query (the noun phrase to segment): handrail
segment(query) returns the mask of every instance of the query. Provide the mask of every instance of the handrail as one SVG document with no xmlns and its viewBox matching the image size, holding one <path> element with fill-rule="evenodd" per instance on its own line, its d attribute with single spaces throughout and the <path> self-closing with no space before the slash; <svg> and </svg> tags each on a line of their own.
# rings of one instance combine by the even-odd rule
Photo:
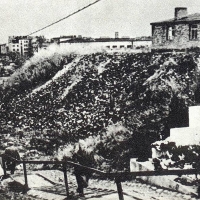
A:
<svg viewBox="0 0 200 200">
<path fill-rule="evenodd" d="M 175 169 L 167 170 L 169 169 L 156 171 L 143 171 L 127 172 L 110 172 L 109 175 L 113 177 L 118 176 L 129 176 L 127 175 L 136 176 L 157 176 L 174 175 L 191 174 L 200 174 L 200 169 L 194 168 L 190 169 Z"/>
<path fill-rule="evenodd" d="M 56 164 L 63 165 L 63 169 L 67 194 L 68 197 L 69 195 L 68 184 L 66 170 L 66 165 L 70 165 L 74 167 L 78 167 L 90 172 L 99 174 L 100 175 L 107 178 L 114 179 L 117 185 L 117 188 L 119 196 L 119 200 L 124 200 L 123 196 L 122 185 L 121 187 L 121 182 L 124 178 L 128 177 L 145 176 L 155 176 L 174 175 L 193 174 L 200 174 L 200 168 L 184 169 L 161 170 L 153 171 L 143 171 L 127 172 L 121 171 L 123 172 L 106 172 L 90 167 L 79 164 L 72 161 L 69 161 L 65 160 L 61 161 L 55 160 L 56 161 L 28 160 L 18 160 L 11 156 L 3 154 L 1 154 L 0 157 L 4 158 L 6 157 L 4 156 L 9 157 L 15 161 L 17 163 L 23 163 L 24 172 L 25 180 L 25 185 L 28 189 L 27 177 L 26 168 L 26 164 Z"/>
<path fill-rule="evenodd" d="M 88 170 L 92 172 L 100 174 L 105 176 L 105 175 L 109 174 L 108 173 L 94 168 L 82 165 L 81 164 L 70 161 L 65 161 L 66 163 L 73 166 L 80 167 L 80 168 Z"/>
<path fill-rule="evenodd" d="M 11 156 L 3 154 L 1 154 L 0 157 L 9 157 L 17 163 L 33 164 L 67 164 L 78 167 L 84 169 L 88 170 L 92 172 L 97 173 L 104 175 L 107 175 L 107 172 L 102 171 L 94 168 L 82 165 L 81 164 L 70 161 L 65 160 L 61 161 L 55 160 L 50 161 L 44 160 L 46 161 L 42 160 L 18 160 Z"/>
<path fill-rule="evenodd" d="M 16 160 L 16 163 L 20 163 L 31 164 L 63 164 L 67 162 L 61 161 L 50 161 L 44 160 L 46 161 L 34 160 Z"/>
<path fill-rule="evenodd" d="M 151 171 L 144 171 L 126 172 L 122 171 L 114 172 L 106 172 L 90 167 L 79 164 L 72 161 L 63 160 L 63 161 L 54 160 L 50 161 L 46 160 L 18 160 L 11 156 L 3 154 L 1 154 L 0 157 L 9 157 L 15 161 L 16 163 L 35 164 L 67 164 L 71 165 L 75 167 L 80 167 L 80 168 L 88 170 L 92 172 L 100 174 L 104 176 L 108 176 L 113 178 L 121 176 L 129 176 L 127 175 L 136 176 L 161 176 L 168 175 L 193 174 L 200 174 L 200 167 L 199 169 L 195 168 L 189 169 L 173 169 L 169 170 L 167 169 L 163 170 Z"/>
</svg>

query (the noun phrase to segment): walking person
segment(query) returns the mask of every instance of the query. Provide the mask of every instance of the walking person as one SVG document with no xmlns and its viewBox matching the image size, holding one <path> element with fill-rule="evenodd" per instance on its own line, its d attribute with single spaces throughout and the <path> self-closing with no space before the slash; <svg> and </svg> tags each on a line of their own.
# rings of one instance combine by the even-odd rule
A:
<svg viewBox="0 0 200 200">
<path fill-rule="evenodd" d="M 80 166 L 75 166 L 74 169 L 74 173 L 76 177 L 77 185 L 77 191 L 79 194 L 79 195 L 83 197 L 84 195 L 84 188 L 87 188 L 89 180 L 92 175 L 92 173 L 84 168 Z M 79 149 L 75 155 L 74 153 L 73 159 L 75 162 L 81 165 L 86 166 L 93 167 L 94 165 L 94 158 L 92 154 L 86 153 L 84 150 L 83 151 L 79 145 Z"/>
<path fill-rule="evenodd" d="M 84 188 L 87 188 L 88 187 L 88 183 L 90 176 L 91 178 L 91 173 L 90 175 L 86 173 L 86 171 L 80 167 L 79 166 L 75 166 L 77 167 L 74 167 L 74 173 L 76 177 L 77 184 L 78 188 L 77 186 L 77 192 L 78 192 L 80 196 L 84 196 Z"/>
<path fill-rule="evenodd" d="M 15 169 L 16 165 L 16 160 L 20 160 L 20 156 L 17 148 L 12 145 L 12 146 L 6 148 L 4 154 L 4 159 L 6 166 L 7 169 L 11 171 L 11 174 L 14 174 Z"/>
</svg>

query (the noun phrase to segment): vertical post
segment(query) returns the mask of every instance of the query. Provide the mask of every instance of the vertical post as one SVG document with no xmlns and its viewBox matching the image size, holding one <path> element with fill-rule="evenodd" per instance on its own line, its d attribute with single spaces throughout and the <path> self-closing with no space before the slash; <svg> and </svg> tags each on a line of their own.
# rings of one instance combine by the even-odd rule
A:
<svg viewBox="0 0 200 200">
<path fill-rule="evenodd" d="M 28 185 L 27 174 L 26 165 L 24 161 L 23 164 L 24 175 L 25 183 L 25 193 L 28 189 Z"/>
<path fill-rule="evenodd" d="M 116 177 L 115 183 L 116 181 L 117 188 L 119 199 L 120 200 L 124 200 L 123 192 L 120 178 L 118 177 Z"/>
<path fill-rule="evenodd" d="M 200 184 L 198 182 L 197 193 L 198 198 L 200 198 Z"/>
<path fill-rule="evenodd" d="M 3 155 L 2 157 L 2 165 L 4 173 L 4 176 L 6 176 L 6 170 L 5 159 Z"/>
<path fill-rule="evenodd" d="M 66 190 L 67 197 L 69 197 L 69 189 L 68 185 L 67 172 L 66 163 L 63 163 L 63 168 L 64 178 Z"/>
</svg>

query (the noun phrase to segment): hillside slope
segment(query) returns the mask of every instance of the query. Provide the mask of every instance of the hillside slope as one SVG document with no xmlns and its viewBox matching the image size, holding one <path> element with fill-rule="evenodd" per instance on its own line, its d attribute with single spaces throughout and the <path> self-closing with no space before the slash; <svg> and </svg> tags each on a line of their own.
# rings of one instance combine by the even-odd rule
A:
<svg viewBox="0 0 200 200">
<path fill-rule="evenodd" d="M 38 64 L 32 65 L 32 69 L 28 75 L 26 70 L 21 70 L 18 74 L 18 85 L 14 91 L 13 86 L 16 81 L 14 77 L 1 91 L 3 96 L 1 103 L 2 112 L 0 117 L 2 125 L 1 128 L 3 133 L 10 132 L 16 134 L 21 130 L 32 137 L 31 144 L 32 148 L 37 148 L 51 155 L 56 150 L 62 145 L 79 142 L 80 139 L 86 140 L 91 137 L 95 140 L 99 137 L 104 137 L 104 144 L 108 143 L 113 144 L 100 151 L 102 155 L 109 150 L 117 152 L 116 146 L 124 145 L 118 149 L 118 153 L 124 151 L 128 160 L 130 156 L 148 157 L 150 153 L 148 150 L 151 143 L 155 141 L 168 136 L 170 127 L 187 125 L 187 107 L 194 104 L 194 92 L 196 88 L 196 64 L 194 58 L 189 55 L 179 55 L 165 54 L 161 55 L 153 54 L 138 54 L 118 53 L 108 54 L 103 52 L 83 55 L 66 55 L 65 58 L 70 57 L 70 62 L 66 62 L 58 67 L 56 71 L 47 78 L 45 82 L 37 81 L 33 84 L 34 80 L 38 80 L 38 76 L 42 81 L 46 76 L 46 72 L 50 72 L 54 68 L 50 67 L 43 70 L 44 63 L 51 63 L 55 57 L 49 57 Z M 122 138 L 115 138 L 115 134 L 111 137 L 106 138 L 110 126 L 124 126 Z M 20 87 L 23 82 L 27 83 L 28 79 L 30 84 L 23 84 L 26 87 Z M 31 73 L 37 69 L 42 69 L 37 73 Z M 110 157 L 114 156 L 111 152 Z M 103 146 L 98 144 L 99 148 Z M 110 149 L 110 146 L 116 147 Z"/>
</svg>

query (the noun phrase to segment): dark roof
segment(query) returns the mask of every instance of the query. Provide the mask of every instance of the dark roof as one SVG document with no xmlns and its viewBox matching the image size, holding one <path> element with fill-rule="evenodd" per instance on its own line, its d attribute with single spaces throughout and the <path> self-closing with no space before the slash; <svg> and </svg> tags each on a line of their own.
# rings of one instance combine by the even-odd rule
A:
<svg viewBox="0 0 200 200">
<path fill-rule="evenodd" d="M 173 23 L 177 24 L 182 23 L 199 22 L 198 21 L 200 22 L 200 13 L 196 13 L 194 14 L 188 15 L 184 17 L 177 19 L 175 18 L 167 20 L 156 22 L 151 23 L 151 25 L 162 24 L 166 24 L 170 23 L 169 24 Z"/>
</svg>

